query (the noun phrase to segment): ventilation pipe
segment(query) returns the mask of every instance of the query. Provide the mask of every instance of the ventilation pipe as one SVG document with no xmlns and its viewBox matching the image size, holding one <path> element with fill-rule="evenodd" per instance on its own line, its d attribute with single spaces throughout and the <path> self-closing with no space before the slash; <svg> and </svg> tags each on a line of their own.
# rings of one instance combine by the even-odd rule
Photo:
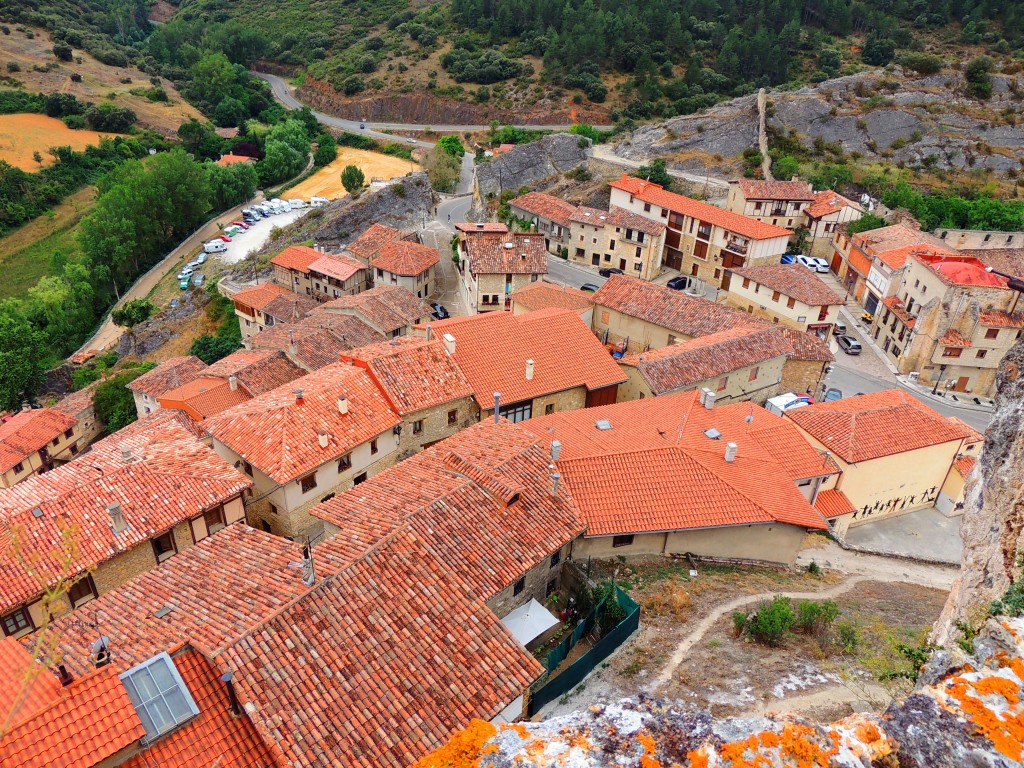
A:
<svg viewBox="0 0 1024 768">
<path fill-rule="evenodd" d="M 494 423 L 498 424 L 500 420 L 500 412 L 501 392 L 493 392 L 494 400 Z"/>
<path fill-rule="evenodd" d="M 729 442 L 726 446 L 725 453 L 724 457 L 726 462 L 731 463 L 735 461 L 738 449 L 738 445 L 733 442 Z"/>
<path fill-rule="evenodd" d="M 232 375 L 228 377 L 229 390 L 233 391 L 237 391 L 238 383 L 237 376 Z"/>
<path fill-rule="evenodd" d="M 555 440 L 551 442 L 550 450 L 550 454 L 553 461 L 558 461 L 560 457 L 562 445 L 559 440 Z"/>
<path fill-rule="evenodd" d="M 456 353 L 456 339 L 451 333 L 446 333 L 442 336 L 445 350 L 451 357 Z"/>
<path fill-rule="evenodd" d="M 527 359 L 525 365 L 525 377 L 527 381 L 532 381 L 534 377 L 535 363 L 533 359 Z"/>
<path fill-rule="evenodd" d="M 432 327 L 430 324 L 426 324 L 426 339 L 429 341 L 433 339 L 433 334 Z"/>
<path fill-rule="evenodd" d="M 225 672 L 220 679 L 223 684 L 224 682 L 228 697 L 230 710 L 233 715 L 237 716 L 241 714 L 239 703 L 233 684 L 233 672 Z"/>
<path fill-rule="evenodd" d="M 57 666 L 58 674 L 58 678 L 63 688 L 66 687 L 74 681 L 73 675 L 69 672 L 64 664 L 60 664 Z"/>
<path fill-rule="evenodd" d="M 347 397 L 344 395 L 340 395 L 337 400 L 337 404 L 338 410 L 341 415 L 346 415 L 349 411 L 349 405 Z"/>
<path fill-rule="evenodd" d="M 554 473 L 552 476 L 552 495 L 557 497 L 561 477 L 560 473 Z"/>
</svg>

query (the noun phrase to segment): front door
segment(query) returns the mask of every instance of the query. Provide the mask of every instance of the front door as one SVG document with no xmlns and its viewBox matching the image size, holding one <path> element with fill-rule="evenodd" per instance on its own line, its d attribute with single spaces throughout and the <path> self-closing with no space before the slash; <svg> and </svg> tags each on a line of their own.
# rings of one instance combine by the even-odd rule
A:
<svg viewBox="0 0 1024 768">
<path fill-rule="evenodd" d="M 723 274 L 721 281 L 721 286 L 720 286 L 723 291 L 728 291 L 730 284 L 732 272 L 730 270 L 726 269 Z"/>
<path fill-rule="evenodd" d="M 693 276 L 697 276 L 699 272 L 699 268 L 697 264 L 693 264 L 691 268 L 691 275 Z"/>
<path fill-rule="evenodd" d="M 626 267 L 626 260 L 622 258 L 620 258 L 619 263 L 619 269 L 625 271 Z"/>
<path fill-rule="evenodd" d="M 957 392 L 966 392 L 969 382 L 969 377 L 959 377 L 956 381 L 953 389 Z"/>
</svg>

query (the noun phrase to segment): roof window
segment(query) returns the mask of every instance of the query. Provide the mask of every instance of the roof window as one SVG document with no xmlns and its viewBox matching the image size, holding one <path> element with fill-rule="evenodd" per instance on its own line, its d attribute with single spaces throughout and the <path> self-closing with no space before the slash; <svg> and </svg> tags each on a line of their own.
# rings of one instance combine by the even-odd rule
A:
<svg viewBox="0 0 1024 768">
<path fill-rule="evenodd" d="M 144 742 L 149 743 L 200 713 L 196 704 L 169 655 L 165 651 L 120 675 L 131 701 L 146 731 Z"/>
</svg>

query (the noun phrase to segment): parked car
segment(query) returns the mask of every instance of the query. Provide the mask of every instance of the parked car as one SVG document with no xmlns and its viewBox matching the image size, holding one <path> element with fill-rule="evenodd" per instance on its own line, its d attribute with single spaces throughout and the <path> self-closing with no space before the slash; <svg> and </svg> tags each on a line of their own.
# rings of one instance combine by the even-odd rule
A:
<svg viewBox="0 0 1024 768">
<path fill-rule="evenodd" d="M 204 280 L 204 276 L 198 273 L 192 276 L 192 284 L 197 287 L 202 287 Z"/>
<path fill-rule="evenodd" d="M 611 267 L 607 267 L 599 269 L 599 276 L 607 278 L 613 275 L 619 275 L 624 274 L 624 271 L 620 269 Z"/>
<path fill-rule="evenodd" d="M 826 273 L 830 272 L 828 263 L 825 259 L 802 255 L 796 256 L 796 262 L 817 273 Z"/>
<path fill-rule="evenodd" d="M 241 220 L 230 222 L 234 226 L 239 227 L 243 230 L 247 230 L 249 228 L 249 224 Z"/>
<path fill-rule="evenodd" d="M 797 256 L 792 255 L 783 255 L 781 258 L 780 263 L 785 265 L 786 264 L 791 264 L 796 263 Z"/>
<path fill-rule="evenodd" d="M 239 236 L 244 233 L 244 230 L 239 227 L 233 226 L 229 226 L 224 229 L 224 233 L 231 237 L 235 237 Z"/>
<path fill-rule="evenodd" d="M 201 252 L 195 260 L 199 265 L 204 264 L 207 259 L 207 255 L 205 252 Z"/>
<path fill-rule="evenodd" d="M 417 143 L 415 139 L 411 138 L 407 138 L 406 141 L 411 144 L 415 144 Z"/>
<path fill-rule="evenodd" d="M 600 287 L 592 283 L 585 283 L 580 286 L 580 290 L 587 292 L 597 292 Z"/>
<path fill-rule="evenodd" d="M 432 315 L 435 319 L 440 320 L 448 319 L 450 315 L 449 311 L 440 303 L 434 303 L 431 305 Z"/>
<path fill-rule="evenodd" d="M 186 265 L 181 271 L 178 275 L 178 278 L 187 277 L 192 275 L 195 270 L 193 267 Z"/>
<path fill-rule="evenodd" d="M 232 238 L 229 235 L 225 234 L 221 234 L 218 238 L 226 243 L 231 242 L 232 242 Z"/>
<path fill-rule="evenodd" d="M 223 252 L 227 250 L 226 244 L 221 239 L 215 239 L 204 244 L 204 253 L 214 253 Z"/>
<path fill-rule="evenodd" d="M 190 282 L 190 277 L 185 277 L 179 280 L 179 287 L 181 290 L 185 290 L 189 288 Z"/>
<path fill-rule="evenodd" d="M 847 335 L 847 326 L 843 323 L 835 323 L 833 327 L 833 332 L 835 336 Z"/>
<path fill-rule="evenodd" d="M 827 388 L 823 397 L 823 402 L 830 402 L 840 400 L 843 398 L 843 394 L 841 390 L 837 388 Z"/>
<path fill-rule="evenodd" d="M 192 269 L 193 271 L 200 266 L 200 262 L 197 260 L 192 260 L 186 264 L 186 267 Z"/>
<path fill-rule="evenodd" d="M 310 199 L 310 206 L 315 208 L 324 206 L 329 202 L 328 198 L 315 196 Z"/>
<path fill-rule="evenodd" d="M 678 276 L 670 279 L 666 284 L 667 287 L 674 290 L 685 290 L 688 286 L 689 280 L 684 276 Z"/>
<path fill-rule="evenodd" d="M 858 355 L 862 352 L 862 347 L 859 341 L 852 337 L 847 335 L 842 335 L 837 338 L 837 342 L 840 348 L 848 355 Z"/>
</svg>

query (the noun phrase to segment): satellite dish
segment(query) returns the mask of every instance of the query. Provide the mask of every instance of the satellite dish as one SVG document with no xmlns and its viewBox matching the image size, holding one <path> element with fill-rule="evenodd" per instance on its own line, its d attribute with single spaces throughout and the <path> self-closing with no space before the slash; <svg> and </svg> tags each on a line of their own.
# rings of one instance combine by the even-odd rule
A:
<svg viewBox="0 0 1024 768">
<path fill-rule="evenodd" d="M 94 655 L 106 651 L 110 643 L 110 638 L 105 635 L 101 635 L 92 645 L 91 650 Z"/>
</svg>

